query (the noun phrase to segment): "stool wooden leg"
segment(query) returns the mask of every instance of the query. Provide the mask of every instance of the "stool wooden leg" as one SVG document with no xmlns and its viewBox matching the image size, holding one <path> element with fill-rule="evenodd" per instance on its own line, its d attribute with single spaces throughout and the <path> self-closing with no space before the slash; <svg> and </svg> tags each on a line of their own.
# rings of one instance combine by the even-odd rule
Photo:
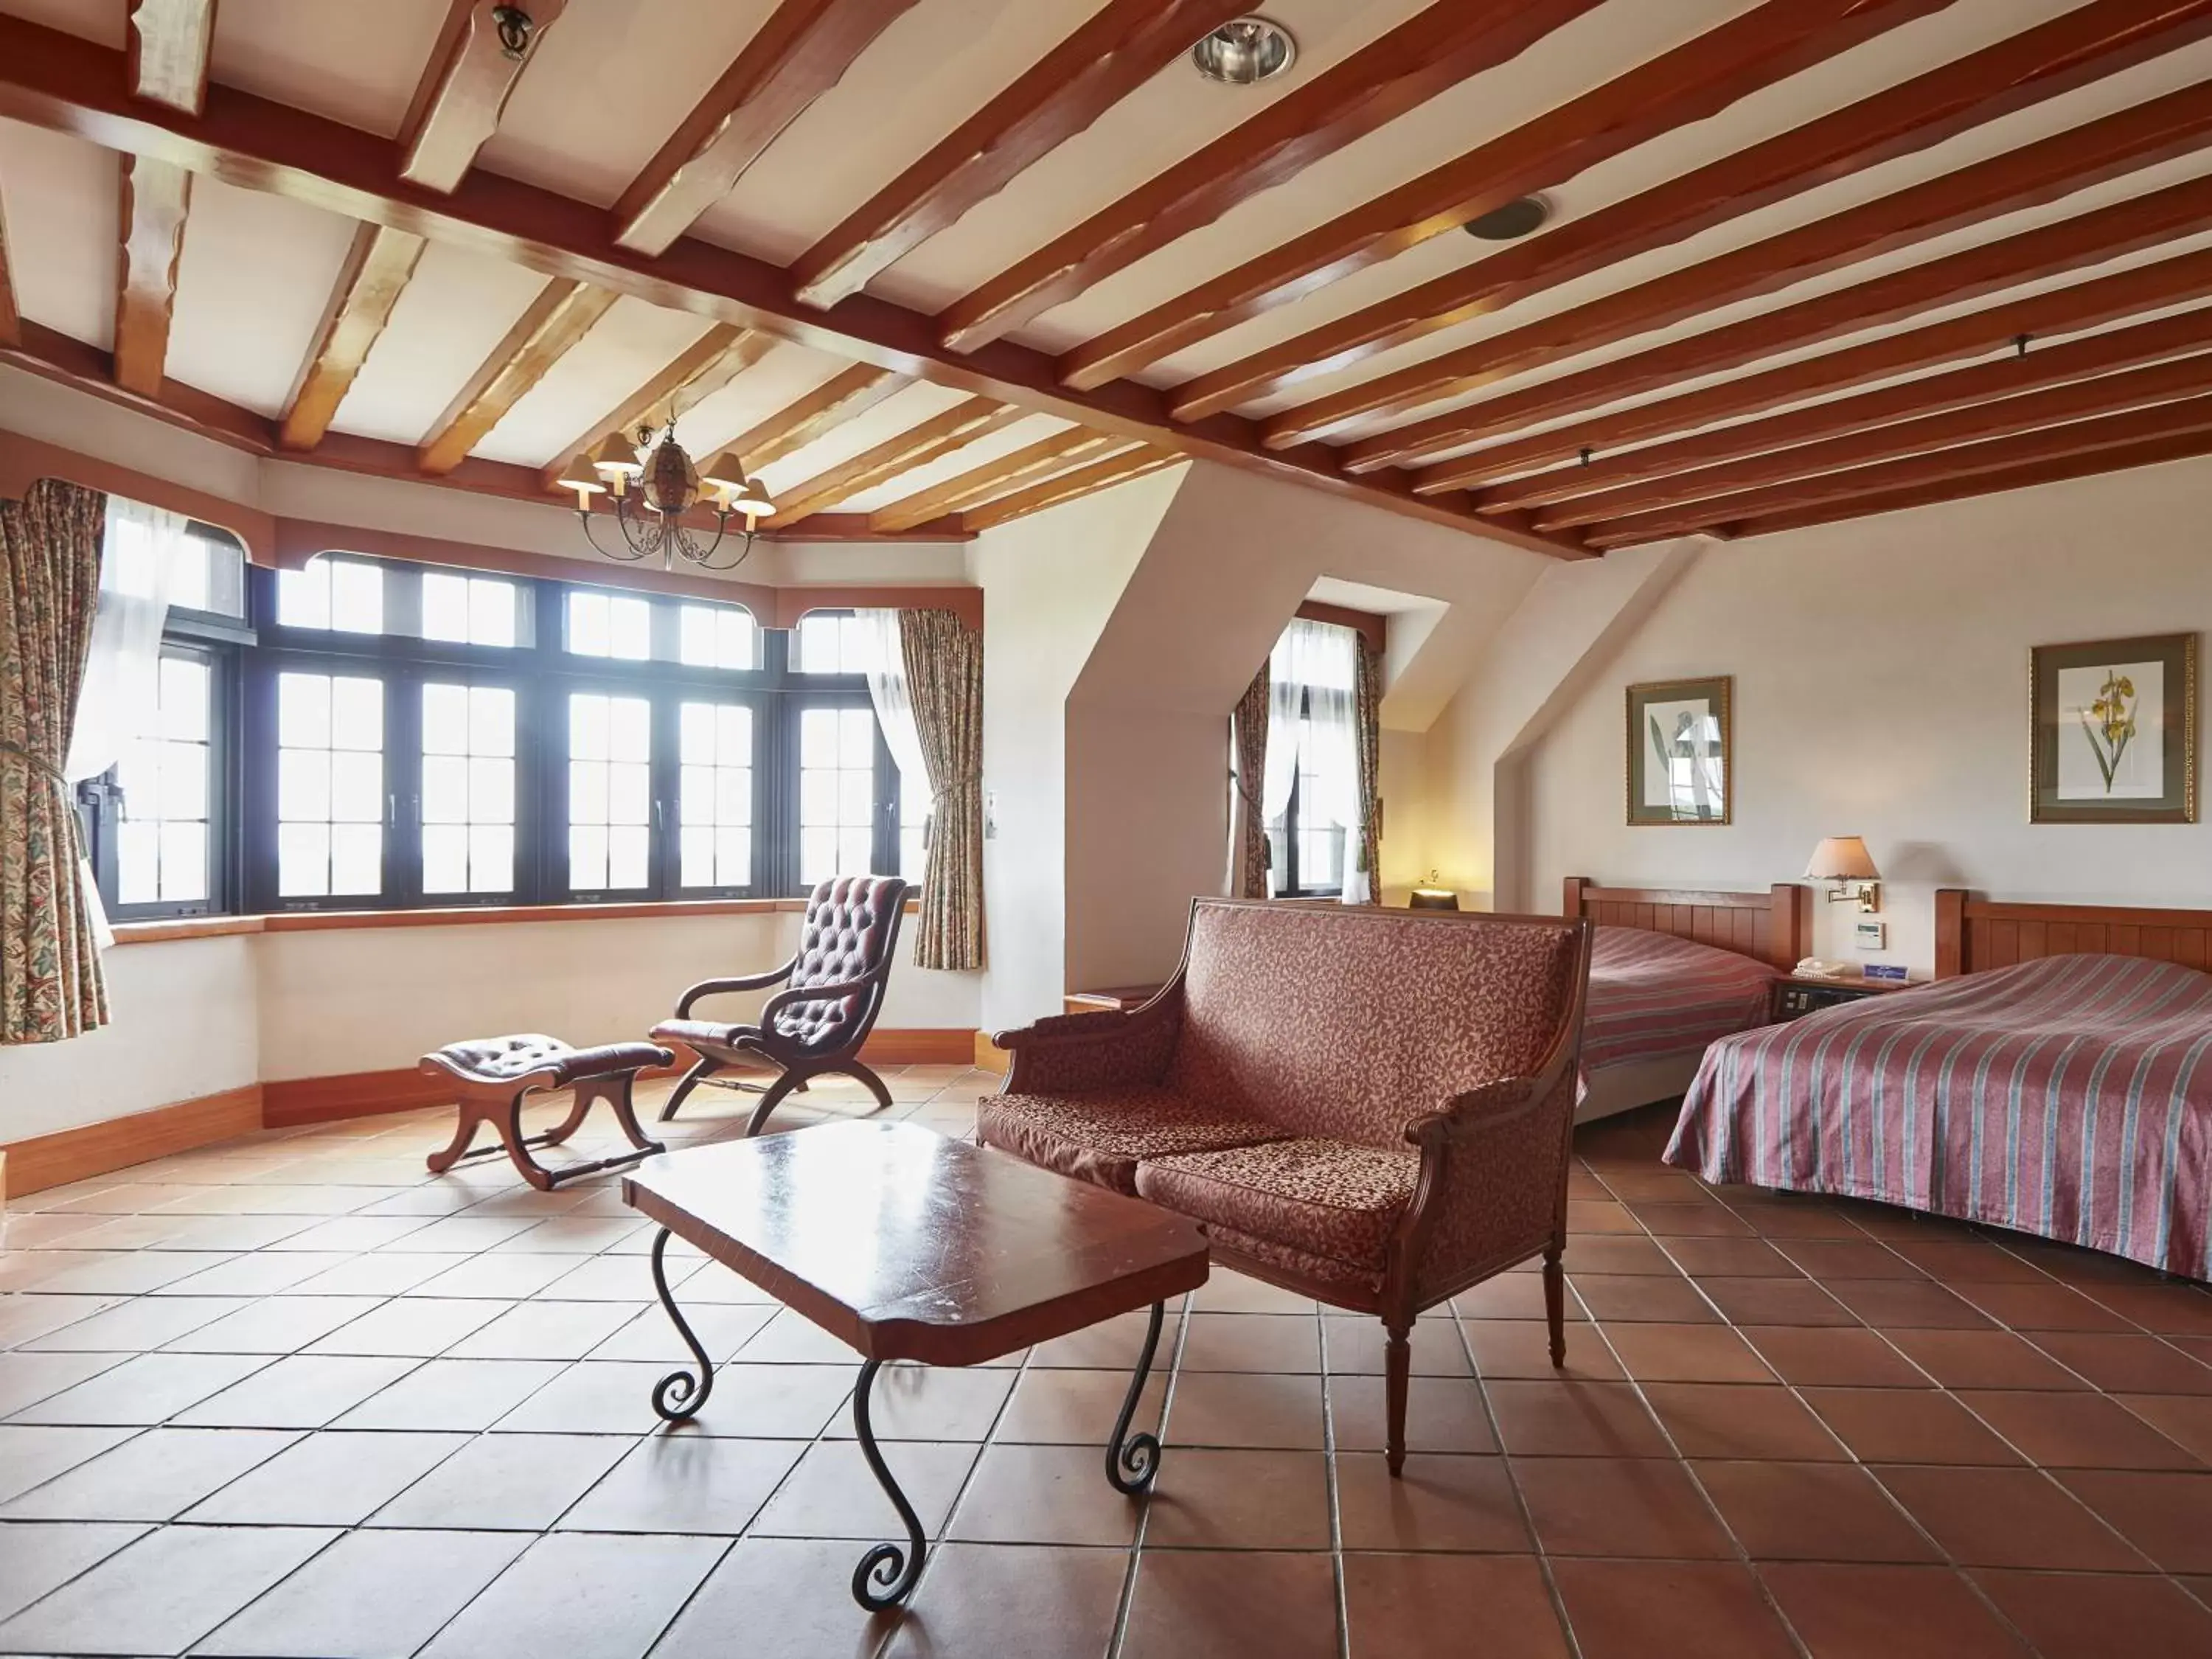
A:
<svg viewBox="0 0 2212 1659">
<path fill-rule="evenodd" d="M 521 1110 L 526 1091 L 520 1091 L 491 1110 L 491 1120 L 498 1129 L 514 1166 L 530 1185 L 540 1191 L 551 1191 L 556 1183 L 554 1177 L 530 1156 L 521 1120 Z"/>
<path fill-rule="evenodd" d="M 618 1125 L 632 1146 L 641 1151 L 657 1153 L 665 1151 L 665 1144 L 649 1139 L 643 1131 L 635 1115 L 632 1096 L 635 1073 L 627 1072 L 613 1077 L 596 1080 L 592 1086 L 607 1101 Z"/>
<path fill-rule="evenodd" d="M 458 1121 L 453 1139 L 447 1147 L 426 1157 L 426 1167 L 432 1174 L 444 1174 L 466 1155 L 478 1129 L 485 1121 L 482 1109 L 477 1102 L 464 1100 L 458 1106 Z"/>
<path fill-rule="evenodd" d="M 599 1079 L 587 1079 L 573 1085 L 571 1109 L 563 1121 L 555 1127 L 538 1138 L 538 1145 L 558 1145 L 568 1139 L 583 1124 L 595 1099 Z"/>
</svg>

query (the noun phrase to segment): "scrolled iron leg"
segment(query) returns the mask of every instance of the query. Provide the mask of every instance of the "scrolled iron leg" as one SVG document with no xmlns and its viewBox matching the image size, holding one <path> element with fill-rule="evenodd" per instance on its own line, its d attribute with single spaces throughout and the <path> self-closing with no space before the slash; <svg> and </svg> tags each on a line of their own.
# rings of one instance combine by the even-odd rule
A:
<svg viewBox="0 0 2212 1659">
<path fill-rule="evenodd" d="M 1139 1406 L 1163 1329 L 1164 1304 L 1158 1302 L 1152 1306 L 1146 1337 L 1106 1453 L 1106 1477 L 1116 1490 L 1132 1498 L 1148 1491 L 1157 1475 L 1161 1451 L 1160 1443 L 1154 1434 L 1143 1431 L 1132 1437 L 1128 1431 Z"/>
<path fill-rule="evenodd" d="M 651 1251 L 652 1274 L 659 1297 L 677 1330 L 693 1355 L 697 1372 L 678 1370 L 665 1376 L 654 1387 L 651 1401 L 658 1415 L 672 1424 L 690 1421 L 705 1404 L 713 1386 L 713 1366 L 708 1354 L 677 1306 L 667 1281 L 664 1255 L 671 1236 L 669 1229 L 662 1228 L 655 1238 Z"/>
<path fill-rule="evenodd" d="M 926 1538 L 917 1515 L 887 1468 L 875 1440 L 870 1416 L 871 1390 L 881 1362 L 871 1359 L 863 1367 L 854 1395 L 853 1410 L 857 1437 L 867 1464 L 907 1529 L 908 1543 L 904 1548 L 891 1543 L 878 1544 L 867 1550 L 856 1566 L 851 1582 L 852 1595 L 860 1606 L 871 1612 L 883 1611 L 902 1602 L 910 1594 L 921 1572 L 927 1552 Z"/>
</svg>

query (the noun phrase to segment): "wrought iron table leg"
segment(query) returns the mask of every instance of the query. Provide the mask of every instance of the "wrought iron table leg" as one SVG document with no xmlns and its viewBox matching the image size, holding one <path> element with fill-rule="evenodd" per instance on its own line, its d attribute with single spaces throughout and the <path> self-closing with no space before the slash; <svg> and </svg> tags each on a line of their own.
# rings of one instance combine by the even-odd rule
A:
<svg viewBox="0 0 2212 1659">
<path fill-rule="evenodd" d="M 653 1391 L 652 1402 L 658 1415 L 671 1424 L 690 1420 L 706 1402 L 713 1384 L 713 1367 L 708 1354 L 678 1307 L 668 1285 L 664 1256 L 672 1233 L 665 1226 L 659 1231 L 651 1250 L 652 1275 L 659 1297 L 677 1330 L 693 1355 L 697 1369 L 696 1373 L 679 1369 L 662 1377 Z"/>
<path fill-rule="evenodd" d="M 857 1436 L 865 1460 L 907 1529 L 908 1543 L 904 1549 L 893 1543 L 877 1544 L 865 1553 L 854 1570 L 850 1586 L 855 1601 L 868 1612 L 881 1611 L 900 1603 L 910 1594 L 921 1572 L 927 1547 L 918 1516 L 889 1471 L 875 1441 L 870 1414 L 871 1389 L 881 1362 L 871 1359 L 863 1367 L 854 1395 L 853 1411 Z"/>
<path fill-rule="evenodd" d="M 1163 1328 L 1164 1304 L 1157 1302 L 1152 1308 L 1146 1337 L 1106 1454 L 1106 1475 L 1115 1488 L 1127 1496 L 1138 1496 L 1149 1489 L 1157 1474 L 1161 1449 L 1158 1437 L 1149 1432 L 1128 1433 L 1144 1392 Z"/>
</svg>

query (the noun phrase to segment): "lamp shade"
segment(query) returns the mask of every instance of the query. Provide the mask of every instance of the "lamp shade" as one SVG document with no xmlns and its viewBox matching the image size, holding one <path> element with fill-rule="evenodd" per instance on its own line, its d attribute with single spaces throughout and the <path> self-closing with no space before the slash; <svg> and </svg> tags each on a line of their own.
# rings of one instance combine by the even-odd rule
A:
<svg viewBox="0 0 2212 1659">
<path fill-rule="evenodd" d="M 1861 836 L 1825 837 L 1818 845 L 1805 870 L 1806 879 L 1837 881 L 1875 881 L 1881 878 Z"/>
<path fill-rule="evenodd" d="M 1408 908 L 1414 909 L 1457 910 L 1459 907 L 1457 894 L 1455 890 L 1422 887 L 1416 887 L 1409 893 Z"/>
</svg>

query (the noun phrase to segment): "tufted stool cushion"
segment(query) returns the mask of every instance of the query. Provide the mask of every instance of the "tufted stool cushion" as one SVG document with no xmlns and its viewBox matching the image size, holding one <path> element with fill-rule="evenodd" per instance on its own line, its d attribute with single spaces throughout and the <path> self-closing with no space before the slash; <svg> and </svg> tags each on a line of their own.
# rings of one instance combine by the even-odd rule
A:
<svg viewBox="0 0 2212 1659">
<path fill-rule="evenodd" d="M 422 1059 L 425 1070 L 434 1066 L 464 1082 L 507 1092 L 525 1076 L 544 1075 L 543 1088 L 559 1089 L 588 1079 L 672 1064 L 673 1052 L 648 1042 L 619 1042 L 579 1048 L 547 1035 L 532 1033 L 466 1040 L 443 1047 Z"/>
<path fill-rule="evenodd" d="M 800 991 L 810 986 L 851 983 L 866 978 L 882 964 L 893 939 L 908 885 L 899 879 L 869 876 L 836 877 L 818 884 L 809 898 L 789 988 Z M 775 1011 L 772 1022 L 778 1035 L 811 1049 L 842 1044 L 866 1006 L 864 993 L 836 999 L 794 1001 Z"/>
</svg>

